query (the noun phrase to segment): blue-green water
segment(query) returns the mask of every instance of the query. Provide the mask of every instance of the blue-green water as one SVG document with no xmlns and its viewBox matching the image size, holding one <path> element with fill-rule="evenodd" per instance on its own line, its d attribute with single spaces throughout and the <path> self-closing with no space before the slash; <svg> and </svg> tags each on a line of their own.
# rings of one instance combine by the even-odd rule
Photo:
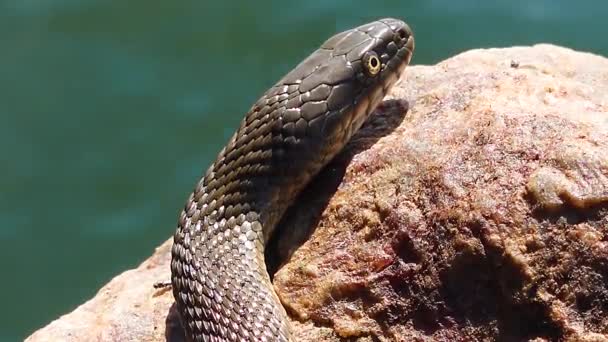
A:
<svg viewBox="0 0 608 342">
<path fill-rule="evenodd" d="M 87 299 L 114 275 L 141 262 L 173 232 L 178 212 L 202 171 L 221 148 L 255 98 L 331 34 L 379 17 L 392 16 L 406 19 L 415 30 L 417 47 L 413 64 L 432 64 L 466 49 L 550 42 L 608 56 L 608 1 L 534 0 L 488 1 L 425 0 L 415 1 L 286 1 L 96 0 L 0 0 L 0 273 L 0 341 L 17 341 Z"/>
</svg>

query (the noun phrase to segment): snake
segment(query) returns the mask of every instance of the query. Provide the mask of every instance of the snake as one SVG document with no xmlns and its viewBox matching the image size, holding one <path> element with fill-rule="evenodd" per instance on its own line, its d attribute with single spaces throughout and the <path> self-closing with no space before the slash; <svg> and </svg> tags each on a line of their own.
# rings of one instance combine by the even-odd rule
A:
<svg viewBox="0 0 608 342">
<path fill-rule="evenodd" d="M 411 29 L 404 21 L 386 17 L 334 35 L 263 94 L 252 106 L 233 135 L 204 174 L 189 197 L 179 217 L 171 251 L 171 286 L 186 339 L 193 341 L 294 341 L 287 313 L 274 289 L 265 264 L 264 249 L 286 209 L 294 203 L 297 195 L 322 168 L 337 155 L 380 103 L 410 62 L 414 49 L 414 37 Z"/>
</svg>

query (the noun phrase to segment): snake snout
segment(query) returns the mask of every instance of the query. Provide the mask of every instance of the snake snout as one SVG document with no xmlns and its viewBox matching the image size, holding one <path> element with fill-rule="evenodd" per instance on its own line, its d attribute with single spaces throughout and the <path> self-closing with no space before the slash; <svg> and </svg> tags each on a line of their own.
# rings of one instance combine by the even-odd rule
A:
<svg viewBox="0 0 608 342">
<path fill-rule="evenodd" d="M 401 20 L 392 18 L 387 18 L 379 20 L 390 27 L 394 32 L 394 37 L 393 39 L 396 45 L 401 48 L 401 47 L 406 46 L 409 51 L 413 53 L 414 45 L 414 36 L 413 31 L 408 24 Z"/>
</svg>

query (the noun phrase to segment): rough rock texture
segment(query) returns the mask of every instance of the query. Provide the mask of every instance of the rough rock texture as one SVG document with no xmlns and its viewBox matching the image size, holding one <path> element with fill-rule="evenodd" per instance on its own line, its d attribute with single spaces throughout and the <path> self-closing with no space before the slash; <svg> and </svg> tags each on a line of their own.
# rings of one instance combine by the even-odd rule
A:
<svg viewBox="0 0 608 342">
<path fill-rule="evenodd" d="M 288 259 L 275 275 L 275 287 L 292 318 L 298 341 L 608 341 L 608 59 L 549 45 L 469 51 L 434 66 L 417 66 L 406 69 L 406 76 L 389 97 L 403 100 L 388 102 L 340 156 L 311 185 L 281 225 L 281 239 L 271 241 L 282 252 L 268 255 L 269 260 Z M 169 279 L 169 241 L 137 269 L 117 276 L 90 301 L 29 337 L 29 341 L 182 341 L 170 291 L 154 290 L 152 283 Z M 409 111 L 399 110 L 399 103 L 408 105 Z M 311 234 L 293 234 L 301 230 Z"/>
</svg>

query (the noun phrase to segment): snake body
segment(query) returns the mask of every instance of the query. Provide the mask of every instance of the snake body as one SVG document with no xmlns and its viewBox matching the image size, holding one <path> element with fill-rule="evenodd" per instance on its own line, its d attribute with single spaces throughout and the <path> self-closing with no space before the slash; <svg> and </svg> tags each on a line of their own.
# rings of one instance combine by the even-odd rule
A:
<svg viewBox="0 0 608 342">
<path fill-rule="evenodd" d="M 401 20 L 387 18 L 369 23 L 333 36 L 267 91 L 252 107 L 235 133 L 199 182 L 180 215 L 172 249 L 171 278 L 173 292 L 186 337 L 193 341 L 292 341 L 287 315 L 274 291 L 265 265 L 264 248 L 284 212 L 303 188 L 343 147 L 381 101 L 386 93 L 397 80 L 412 56 L 415 43 L 410 28 Z"/>
</svg>

